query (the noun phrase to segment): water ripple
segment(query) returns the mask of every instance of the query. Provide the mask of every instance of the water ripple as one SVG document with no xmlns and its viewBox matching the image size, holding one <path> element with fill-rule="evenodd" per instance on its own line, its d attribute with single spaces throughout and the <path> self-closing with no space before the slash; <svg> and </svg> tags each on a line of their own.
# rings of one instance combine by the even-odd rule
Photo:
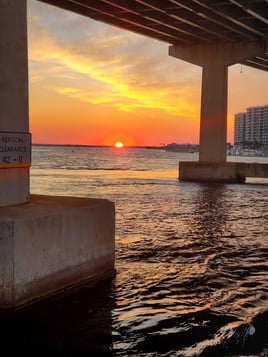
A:
<svg viewBox="0 0 268 357">
<path fill-rule="evenodd" d="M 177 162 L 191 156 L 167 153 L 162 150 L 125 150 L 120 152 L 95 148 L 39 148 L 34 152 L 33 159 L 36 163 L 32 170 L 32 190 L 37 193 L 75 195 L 86 197 L 104 197 L 116 202 L 116 277 L 112 280 L 60 301 L 48 303 L 26 312 L 22 312 L 13 319 L 1 319 L 3 330 L 2 336 L 3 346 L 7 346 L 14 356 L 24 351 L 29 356 L 107 356 L 181 357 L 268 356 L 268 209 L 267 205 L 268 193 L 267 184 L 224 185 L 184 183 L 177 181 Z M 46 167 L 50 161 L 54 164 Z"/>
</svg>

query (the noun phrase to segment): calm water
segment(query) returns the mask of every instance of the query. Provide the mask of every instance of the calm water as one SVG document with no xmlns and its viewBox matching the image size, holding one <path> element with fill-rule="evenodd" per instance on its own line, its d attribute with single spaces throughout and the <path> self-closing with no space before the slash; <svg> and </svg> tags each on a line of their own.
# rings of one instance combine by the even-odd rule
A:
<svg viewBox="0 0 268 357">
<path fill-rule="evenodd" d="M 93 288 L 86 288 L 80 293 L 58 300 L 41 304 L 26 311 L 19 311 L 11 317 L 3 317 L 2 347 L 8 347 L 9 355 L 46 356 L 208 356 L 268 356 L 268 181 L 263 179 L 252 179 L 244 185 L 227 185 L 184 183 L 178 181 L 178 160 L 197 160 L 196 154 L 168 153 L 162 150 L 142 149 L 128 149 L 118 150 L 105 148 L 53 147 L 38 146 L 33 148 L 33 164 L 31 170 L 31 193 L 108 198 L 116 203 L 116 277 Z M 267 158 L 243 158 L 243 161 L 267 162 Z M 238 161 L 242 158 L 230 158 Z"/>
</svg>

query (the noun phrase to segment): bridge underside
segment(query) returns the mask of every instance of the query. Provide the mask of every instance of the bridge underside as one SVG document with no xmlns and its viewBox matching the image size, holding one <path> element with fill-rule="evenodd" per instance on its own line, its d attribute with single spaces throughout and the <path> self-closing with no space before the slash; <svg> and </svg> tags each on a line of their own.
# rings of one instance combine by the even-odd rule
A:
<svg viewBox="0 0 268 357">
<path fill-rule="evenodd" d="M 172 45 L 189 45 L 219 43 L 229 42 L 232 43 L 242 43 L 252 41 L 267 41 L 268 37 L 268 4 L 266 0 L 217 0 L 213 1 L 201 0 L 120 0 L 99 0 L 95 1 L 81 0 L 77 1 L 71 0 L 38 0 L 45 3 L 53 5 L 114 26 L 156 39 Z M 240 61 L 243 64 L 264 70 L 268 70 L 268 52 Z"/>
</svg>

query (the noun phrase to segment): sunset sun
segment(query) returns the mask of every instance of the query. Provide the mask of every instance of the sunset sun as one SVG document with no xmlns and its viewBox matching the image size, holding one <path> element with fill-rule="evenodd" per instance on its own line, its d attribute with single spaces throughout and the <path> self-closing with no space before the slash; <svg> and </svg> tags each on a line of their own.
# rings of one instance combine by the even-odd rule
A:
<svg viewBox="0 0 268 357">
<path fill-rule="evenodd" d="M 115 147 L 118 148 L 122 148 L 124 146 L 122 142 L 121 141 L 117 141 L 115 144 Z"/>
</svg>

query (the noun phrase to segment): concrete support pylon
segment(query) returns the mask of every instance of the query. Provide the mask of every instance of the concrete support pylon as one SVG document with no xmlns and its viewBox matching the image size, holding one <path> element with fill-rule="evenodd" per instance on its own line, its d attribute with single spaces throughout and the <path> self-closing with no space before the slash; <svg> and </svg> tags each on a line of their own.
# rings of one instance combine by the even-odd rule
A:
<svg viewBox="0 0 268 357">
<path fill-rule="evenodd" d="M 199 161 L 204 162 L 218 162 L 226 162 L 227 113 L 228 83 L 228 66 L 265 53 L 265 43 L 257 41 L 244 43 L 217 43 L 205 45 L 193 45 L 189 46 L 181 45 L 171 46 L 169 49 L 169 55 L 202 67 L 203 68 L 202 81 L 200 127 L 200 144 Z"/>
<path fill-rule="evenodd" d="M 204 181 L 227 182 L 244 182 L 245 176 L 239 168 L 238 164 L 226 162 L 227 120 L 228 79 L 228 66 L 229 66 L 266 53 L 268 48 L 267 42 L 259 41 L 254 41 L 243 43 L 220 43 L 188 45 L 174 45 L 169 47 L 169 55 L 188 62 L 202 67 L 202 82 L 201 101 L 199 162 L 179 162 L 179 179 L 183 181 Z"/>
<path fill-rule="evenodd" d="M 30 156 L 29 152 L 31 148 L 29 129 L 28 108 L 28 66 L 27 43 L 27 0 L 13 1 L 0 0 L 0 151 L 0 207 L 23 203 L 29 201 L 29 176 Z"/>
<path fill-rule="evenodd" d="M 200 138 L 199 161 L 214 162 L 226 162 L 226 150 L 227 128 L 227 99 L 228 71 L 226 66 L 204 66 L 202 76 L 201 106 L 200 127 Z"/>
</svg>

